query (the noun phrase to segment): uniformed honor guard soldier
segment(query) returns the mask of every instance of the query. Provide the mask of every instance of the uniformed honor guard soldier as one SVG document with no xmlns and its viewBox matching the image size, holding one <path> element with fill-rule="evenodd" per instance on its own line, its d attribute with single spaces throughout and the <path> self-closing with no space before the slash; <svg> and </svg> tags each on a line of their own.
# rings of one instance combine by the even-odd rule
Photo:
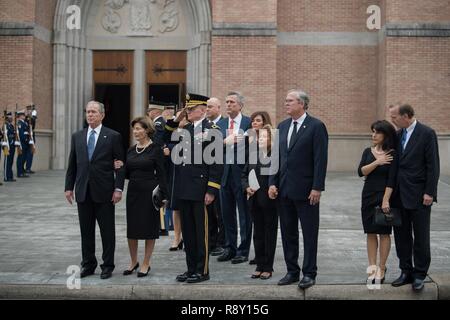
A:
<svg viewBox="0 0 450 320">
<path fill-rule="evenodd" d="M 30 176 L 25 173 L 24 165 L 26 160 L 29 156 L 28 153 L 31 152 L 30 145 L 30 140 L 31 138 L 30 133 L 30 129 L 28 124 L 25 120 L 25 112 L 20 110 L 17 114 L 18 119 L 17 126 L 18 134 L 22 152 L 18 155 L 17 160 L 17 177 L 22 178 Z"/>
<path fill-rule="evenodd" d="M 153 136 L 153 142 L 164 148 L 165 144 L 164 142 L 165 130 L 166 121 L 162 114 L 165 108 L 168 104 L 164 102 L 157 101 L 151 100 L 147 109 L 147 117 L 151 119 L 155 126 L 155 132 Z M 165 208 L 164 210 L 161 214 L 162 217 L 160 221 L 160 227 L 159 236 L 169 236 L 168 227 L 168 219 L 166 219 Z M 167 171 L 167 166 L 165 166 L 165 167 Z"/>
<path fill-rule="evenodd" d="M 166 121 L 162 114 L 167 104 L 163 102 L 155 101 L 150 101 L 149 105 L 147 109 L 147 115 L 153 122 L 155 126 L 156 131 L 153 138 L 153 142 L 162 146 L 164 145 L 164 130 L 166 123 Z"/>
<path fill-rule="evenodd" d="M 12 182 L 17 181 L 13 177 L 13 172 L 12 168 L 14 159 L 15 151 L 15 129 L 13 123 L 12 113 L 7 111 L 5 118 L 4 131 L 5 136 L 3 140 L 5 145 L 3 145 L 4 149 L 8 150 L 8 156 L 5 155 L 4 164 L 4 182 Z"/>
<path fill-rule="evenodd" d="M 187 271 L 177 276 L 176 280 L 180 282 L 195 283 L 209 280 L 208 227 L 208 218 L 206 206 L 219 196 L 220 182 L 223 167 L 220 163 L 206 164 L 203 154 L 204 149 L 211 143 L 210 137 L 214 129 L 219 129 L 216 125 L 205 118 L 205 113 L 208 97 L 199 95 L 189 94 L 184 109 L 176 119 L 167 121 L 165 139 L 167 143 L 171 140 L 171 135 L 176 129 L 180 121 L 186 117 L 190 123 L 184 127 L 178 144 L 171 152 L 177 152 L 182 150 L 182 154 L 175 179 L 175 188 L 174 192 L 180 210 L 182 231 L 186 255 Z M 195 155 L 195 152 L 202 152 L 202 155 Z"/>
</svg>

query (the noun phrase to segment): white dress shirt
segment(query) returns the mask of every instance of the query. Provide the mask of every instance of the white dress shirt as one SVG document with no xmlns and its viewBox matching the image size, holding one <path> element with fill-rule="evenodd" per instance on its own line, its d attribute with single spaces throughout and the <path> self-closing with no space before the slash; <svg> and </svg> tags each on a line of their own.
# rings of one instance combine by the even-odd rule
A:
<svg viewBox="0 0 450 320">
<path fill-rule="evenodd" d="M 93 130 L 90 126 L 88 129 L 86 140 L 87 145 L 88 143 L 91 132 L 92 131 L 94 130 L 96 134 L 95 133 L 95 138 L 94 151 L 101 131 L 102 125 L 101 123 L 99 126 L 94 129 Z"/>
<path fill-rule="evenodd" d="M 240 113 L 233 119 L 229 118 L 228 128 L 232 127 L 231 126 L 231 122 L 232 120 L 234 121 L 234 125 L 233 132 L 234 134 L 238 134 L 239 132 L 240 126 L 242 119 L 242 114 Z"/>
<path fill-rule="evenodd" d="M 404 147 L 405 149 L 411 136 L 414 130 L 417 123 L 417 120 L 416 120 L 407 128 L 406 129 L 406 137 L 404 145 Z"/>
<path fill-rule="evenodd" d="M 296 120 L 297 124 L 297 133 L 304 121 L 307 115 L 306 111 L 300 118 L 296 119 L 292 119 L 290 127 L 288 133 L 287 145 L 289 146 L 290 140 L 292 136 L 292 134 L 294 127 L 294 123 Z"/>
</svg>

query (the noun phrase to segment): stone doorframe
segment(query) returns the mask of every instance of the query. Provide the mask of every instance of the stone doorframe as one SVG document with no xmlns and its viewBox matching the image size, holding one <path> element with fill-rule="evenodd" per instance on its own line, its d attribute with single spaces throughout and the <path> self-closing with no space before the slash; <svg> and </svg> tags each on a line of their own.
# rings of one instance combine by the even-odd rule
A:
<svg viewBox="0 0 450 320">
<path fill-rule="evenodd" d="M 212 20 L 209 0 L 184 0 L 179 2 L 184 14 L 188 28 L 184 37 L 177 37 L 173 40 L 169 37 L 149 38 L 144 41 L 140 38 L 130 38 L 125 41 L 100 41 L 90 35 L 93 28 L 93 22 L 103 1 L 95 0 L 58 0 L 55 13 L 54 24 L 53 55 L 53 144 L 51 162 L 51 169 L 66 169 L 72 133 L 82 128 L 83 120 L 83 108 L 93 95 L 93 67 L 92 62 L 93 50 L 134 50 L 134 75 L 131 112 L 131 116 L 142 115 L 145 109 L 145 94 L 146 90 L 145 71 L 145 50 L 187 50 L 187 91 L 210 95 L 211 38 Z M 81 10 L 81 30 L 67 30 L 67 16 L 66 10 L 71 5 L 77 5 Z"/>
</svg>

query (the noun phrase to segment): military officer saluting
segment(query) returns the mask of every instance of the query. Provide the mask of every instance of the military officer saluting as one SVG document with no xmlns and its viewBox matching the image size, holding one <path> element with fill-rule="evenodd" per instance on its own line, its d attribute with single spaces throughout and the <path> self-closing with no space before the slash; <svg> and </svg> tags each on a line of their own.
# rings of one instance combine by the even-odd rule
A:
<svg viewBox="0 0 450 320">
<path fill-rule="evenodd" d="M 220 183 L 223 165 L 215 163 L 207 165 L 203 156 L 203 151 L 211 142 L 210 135 L 219 127 L 205 118 L 206 108 L 208 97 L 190 94 L 187 97 L 186 106 L 176 119 L 167 121 L 165 140 L 169 144 L 171 135 L 176 129 L 181 120 L 186 116 L 190 123 L 183 128 L 180 141 L 172 150 L 178 157 L 177 172 L 174 185 L 174 193 L 180 210 L 182 231 L 186 255 L 187 271 L 177 276 L 176 280 L 180 282 L 194 283 L 209 280 L 208 227 L 208 218 L 206 207 L 219 195 Z"/>
<path fill-rule="evenodd" d="M 28 124 L 25 120 L 26 116 L 24 111 L 19 111 L 17 114 L 18 120 L 17 124 L 17 128 L 19 136 L 19 140 L 22 152 L 18 155 L 17 160 L 17 177 L 21 178 L 30 177 L 25 172 L 24 165 L 27 158 L 29 156 L 28 153 L 31 152 L 30 145 L 29 146 L 31 136 L 30 135 L 30 129 Z"/>
<path fill-rule="evenodd" d="M 4 146 L 3 144 L 4 149 L 8 150 L 8 156 L 5 155 L 4 164 L 4 182 L 12 182 L 17 181 L 13 177 L 13 172 L 12 168 L 14 159 L 15 151 L 15 129 L 13 123 L 12 112 L 6 113 L 5 125 L 4 126 L 5 130 Z"/>
</svg>

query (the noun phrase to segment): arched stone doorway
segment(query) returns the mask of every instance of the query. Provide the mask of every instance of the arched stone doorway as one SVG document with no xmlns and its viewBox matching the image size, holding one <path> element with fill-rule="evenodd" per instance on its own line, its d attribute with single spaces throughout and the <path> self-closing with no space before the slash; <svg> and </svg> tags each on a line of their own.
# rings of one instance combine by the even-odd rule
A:
<svg viewBox="0 0 450 320">
<path fill-rule="evenodd" d="M 58 0 L 54 21 L 54 43 L 53 126 L 54 130 L 52 162 L 52 169 L 62 169 L 66 167 L 70 144 L 71 134 L 83 126 L 83 106 L 94 97 L 93 56 L 95 51 L 131 51 L 133 57 L 130 118 L 143 114 L 147 103 L 146 60 L 146 53 L 152 50 L 186 51 L 186 90 L 208 95 L 210 91 L 211 19 L 211 8 L 208 0 Z M 67 8 L 72 5 L 77 5 L 81 10 L 81 30 L 67 30 Z"/>
</svg>

